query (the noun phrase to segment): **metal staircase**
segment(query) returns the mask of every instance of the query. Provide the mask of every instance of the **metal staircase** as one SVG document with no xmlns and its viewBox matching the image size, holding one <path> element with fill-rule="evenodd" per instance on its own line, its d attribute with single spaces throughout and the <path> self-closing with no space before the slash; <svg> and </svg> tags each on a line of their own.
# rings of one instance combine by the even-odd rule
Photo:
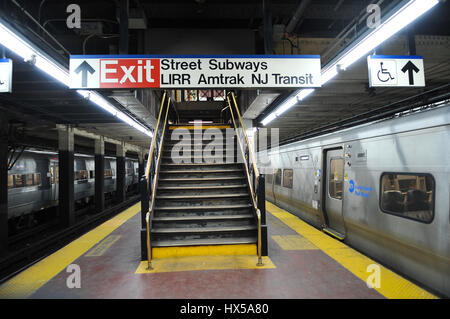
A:
<svg viewBox="0 0 450 319">
<path fill-rule="evenodd" d="M 219 157 L 209 159 L 202 156 L 197 159 L 202 163 L 195 163 L 194 153 L 189 146 L 189 156 L 183 157 L 184 163 L 173 163 L 178 161 L 170 156 L 177 142 L 169 141 L 169 135 L 163 146 L 163 154 L 169 154 L 163 157 L 159 174 L 159 179 L 155 201 L 152 231 L 152 247 L 206 245 L 237 244 L 257 244 L 257 228 L 252 211 L 251 196 L 246 180 L 245 171 L 243 164 L 233 163 L 226 163 L 226 146 L 224 141 L 222 145 L 214 145 Z M 212 141 L 204 140 L 194 141 L 194 127 L 189 130 L 191 138 L 188 142 L 190 146 L 203 150 Z M 203 130 L 217 126 L 201 126 Z M 225 129 L 223 128 L 222 132 L 225 137 Z M 169 128 L 176 129 L 177 125 Z M 184 139 L 182 143 L 187 143 Z"/>
<path fill-rule="evenodd" d="M 142 208 L 142 223 L 144 227 L 141 232 L 142 260 L 148 260 L 148 268 L 152 267 L 151 261 L 155 250 L 167 247 L 185 247 L 239 245 L 254 245 L 254 250 L 258 256 L 258 264 L 262 264 L 261 254 L 267 255 L 267 234 L 265 222 L 264 177 L 258 174 L 255 162 L 249 153 L 248 140 L 245 135 L 246 142 L 241 141 L 236 119 L 240 117 L 236 103 L 234 113 L 231 102 L 235 100 L 234 95 L 228 98 L 228 109 L 230 113 L 229 124 L 213 124 L 199 127 L 191 124 L 168 124 L 169 110 L 171 103 L 170 98 L 164 93 L 157 125 L 150 150 L 146 173 L 141 182 Z M 204 136 L 204 131 L 213 128 L 224 137 L 212 140 Z M 181 138 L 178 128 L 182 130 Z"/>
</svg>

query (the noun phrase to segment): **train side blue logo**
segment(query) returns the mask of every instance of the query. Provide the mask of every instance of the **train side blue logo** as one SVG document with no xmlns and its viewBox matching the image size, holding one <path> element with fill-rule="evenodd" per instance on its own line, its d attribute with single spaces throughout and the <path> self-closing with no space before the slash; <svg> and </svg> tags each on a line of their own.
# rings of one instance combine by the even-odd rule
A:
<svg viewBox="0 0 450 319">
<path fill-rule="evenodd" d="M 350 186 L 349 187 L 349 191 L 350 193 L 354 193 L 354 195 L 363 197 L 368 198 L 370 197 L 370 193 L 373 191 L 372 187 L 364 186 L 359 186 L 355 184 L 354 180 L 350 180 L 349 182 Z"/>
<path fill-rule="evenodd" d="M 353 193 L 355 186 L 355 184 L 353 180 L 350 180 L 350 186 L 349 190 L 352 194 Z"/>
</svg>

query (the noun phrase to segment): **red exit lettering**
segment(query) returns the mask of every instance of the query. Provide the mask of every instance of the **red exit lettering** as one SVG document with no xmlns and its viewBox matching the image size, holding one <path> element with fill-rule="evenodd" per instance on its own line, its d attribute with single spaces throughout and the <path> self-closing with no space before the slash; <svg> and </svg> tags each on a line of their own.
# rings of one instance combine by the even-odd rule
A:
<svg viewBox="0 0 450 319">
<path fill-rule="evenodd" d="M 160 59 L 100 59 L 100 88 L 139 88 L 160 87 Z"/>
</svg>

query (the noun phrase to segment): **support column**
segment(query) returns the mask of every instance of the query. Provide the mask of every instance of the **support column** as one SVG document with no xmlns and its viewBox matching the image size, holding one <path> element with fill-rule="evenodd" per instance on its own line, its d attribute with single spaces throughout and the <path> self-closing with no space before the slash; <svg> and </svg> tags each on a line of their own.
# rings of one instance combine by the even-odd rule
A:
<svg viewBox="0 0 450 319">
<path fill-rule="evenodd" d="M 104 159 L 105 149 L 104 137 L 102 136 L 95 140 L 95 211 L 98 213 L 104 210 L 105 206 L 104 185 L 104 171 L 105 163 Z"/>
<path fill-rule="evenodd" d="M 147 260 L 147 256 L 146 227 L 146 218 L 145 220 L 146 215 L 149 210 L 149 200 L 150 196 L 146 178 L 145 175 L 145 153 L 143 152 L 138 153 L 139 159 L 139 183 L 141 199 L 141 230 L 140 234 L 141 238 L 141 260 Z"/>
<path fill-rule="evenodd" d="M 129 0 L 120 0 L 120 23 L 119 27 L 120 31 L 119 50 L 120 55 L 121 54 L 128 54 L 129 48 L 128 38 L 129 18 Z"/>
<path fill-rule="evenodd" d="M 118 203 L 123 202 L 125 199 L 126 190 L 125 179 L 126 176 L 125 171 L 125 146 L 123 142 L 121 143 L 123 144 L 117 144 L 116 147 L 116 199 Z"/>
<path fill-rule="evenodd" d="M 268 256 L 268 232 L 266 218 L 265 192 L 265 177 L 264 173 L 259 175 L 258 183 L 257 198 L 258 202 L 257 205 L 260 211 L 261 215 L 261 228 L 262 248 L 262 256 Z"/>
<path fill-rule="evenodd" d="M 145 156 L 144 152 L 140 151 L 142 152 L 138 153 L 138 172 L 140 179 L 145 173 Z"/>
<path fill-rule="evenodd" d="M 273 54 L 274 54 L 273 47 L 273 38 L 272 15 L 271 0 L 263 0 L 263 26 L 264 48 L 264 54 L 268 55 Z"/>
<path fill-rule="evenodd" d="M 411 25 L 407 30 L 407 43 L 408 55 L 416 55 L 416 51 L 415 34 L 414 29 Z"/>
<path fill-rule="evenodd" d="M 57 125 L 58 130 L 59 150 L 59 206 L 60 222 L 62 227 L 68 227 L 74 224 L 75 220 L 74 207 L 74 136 L 73 127 L 66 125 Z"/>
<path fill-rule="evenodd" d="M 7 183 L 8 173 L 8 125 L 7 119 L 1 117 L 0 122 L 0 256 L 6 254 L 8 247 L 8 187 Z"/>
</svg>

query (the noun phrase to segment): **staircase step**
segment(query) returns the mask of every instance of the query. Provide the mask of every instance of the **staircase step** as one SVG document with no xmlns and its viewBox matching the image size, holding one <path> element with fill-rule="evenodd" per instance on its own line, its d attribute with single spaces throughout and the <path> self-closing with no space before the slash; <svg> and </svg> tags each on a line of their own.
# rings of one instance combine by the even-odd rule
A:
<svg viewBox="0 0 450 319">
<path fill-rule="evenodd" d="M 192 146 L 190 147 L 199 146 L 208 146 L 206 145 L 213 146 L 227 146 L 226 139 L 224 138 L 222 142 L 214 142 L 210 140 L 195 140 L 190 139 L 174 140 L 169 140 L 165 142 L 163 147 L 167 147 L 171 146 L 172 147 L 176 145 L 179 146 Z"/>
<path fill-rule="evenodd" d="M 214 245 L 218 245 L 249 244 L 254 244 L 258 241 L 253 237 L 237 237 L 235 238 L 204 238 L 200 239 L 180 240 L 158 240 L 152 242 L 152 247 L 163 247 L 184 246 L 199 246 Z"/>
<path fill-rule="evenodd" d="M 167 199 L 180 200 L 184 199 L 185 200 L 205 199 L 218 198 L 226 198 L 243 197 L 247 197 L 250 195 L 247 193 L 237 193 L 239 194 L 233 193 L 229 193 L 227 194 L 217 194 L 197 195 L 158 195 L 157 194 L 156 199 L 167 200 Z"/>
<path fill-rule="evenodd" d="M 247 225 L 243 226 L 239 226 L 217 227 L 201 227 L 173 228 L 154 228 L 151 230 L 152 234 L 170 234 L 177 233 L 175 234 L 186 233 L 209 233 L 226 232 L 243 231 L 254 230 L 258 228 L 254 225 Z"/>
<path fill-rule="evenodd" d="M 241 188 L 245 188 L 248 186 L 245 184 L 241 184 L 239 185 L 226 185 L 210 186 L 212 185 L 204 186 L 158 186 L 158 190 L 207 190 L 226 189 Z"/>
<path fill-rule="evenodd" d="M 153 217 L 152 221 L 168 221 L 166 222 L 173 221 L 179 222 L 188 221 L 201 221 L 222 220 L 231 220 L 250 219 L 254 217 L 252 214 L 241 214 L 237 215 L 217 215 L 201 216 L 197 215 L 193 216 L 180 216 L 158 217 Z"/>
<path fill-rule="evenodd" d="M 174 124 L 169 125 L 169 130 L 180 129 L 180 128 L 187 129 L 190 131 L 199 130 L 216 129 L 223 130 L 232 127 L 228 124 L 207 124 L 201 125 L 187 124 L 183 125 L 179 124 L 174 125 Z"/>
<path fill-rule="evenodd" d="M 212 170 L 208 170 L 204 169 L 206 170 L 161 170 L 160 173 L 163 174 L 187 174 L 191 173 L 202 174 L 219 173 L 238 172 L 243 172 L 243 170 L 241 169 L 230 169 Z"/>
<path fill-rule="evenodd" d="M 181 182 L 185 181 L 190 182 L 197 181 L 201 182 L 202 181 L 217 181 L 236 180 L 243 180 L 247 178 L 243 176 L 239 176 L 237 177 L 226 177 L 206 178 L 159 178 L 159 181 L 167 182 L 165 181 L 174 182 Z"/>
<path fill-rule="evenodd" d="M 161 166 L 173 167 L 182 166 L 193 166 L 191 167 L 211 166 L 230 165 L 236 165 L 236 163 L 178 163 L 161 163 Z"/>
<path fill-rule="evenodd" d="M 241 204 L 239 205 L 230 205 L 198 206 L 157 206 L 153 209 L 156 211 L 168 210 L 169 211 L 190 210 L 217 210 L 232 209 L 236 209 L 249 208 L 253 206 L 250 204 Z"/>
</svg>

